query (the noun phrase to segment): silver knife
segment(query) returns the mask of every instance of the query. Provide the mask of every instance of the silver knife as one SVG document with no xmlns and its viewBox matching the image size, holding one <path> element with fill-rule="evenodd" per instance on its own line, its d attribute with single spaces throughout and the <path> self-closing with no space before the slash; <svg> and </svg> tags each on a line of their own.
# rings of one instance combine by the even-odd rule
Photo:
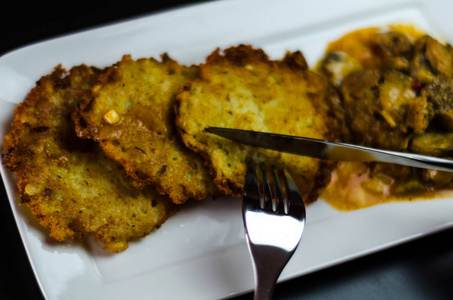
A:
<svg viewBox="0 0 453 300">
<path fill-rule="evenodd" d="M 311 157 L 325 160 L 342 161 L 373 162 L 382 162 L 421 168 L 453 172 L 453 160 L 417 154 L 383 150 L 349 144 L 317 139 L 302 137 L 237 129 L 214 127 L 205 127 L 207 132 L 223 137 L 236 142 L 272 150 Z"/>
</svg>

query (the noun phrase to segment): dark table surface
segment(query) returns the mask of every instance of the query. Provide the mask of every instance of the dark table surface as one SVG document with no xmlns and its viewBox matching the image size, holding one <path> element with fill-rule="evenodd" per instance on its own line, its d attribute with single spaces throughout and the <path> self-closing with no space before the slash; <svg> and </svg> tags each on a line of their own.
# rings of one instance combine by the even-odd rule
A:
<svg viewBox="0 0 453 300">
<path fill-rule="evenodd" d="M 278 285 L 275 292 L 275 299 L 453 299 L 453 228 L 405 244 L 285 282 Z M 11 3 L 11 8 L 3 5 L 0 32 L 0 55 L 20 47 L 37 41 L 104 24 L 131 18 L 199 1 L 188 1 L 168 0 L 159 2 L 153 1 L 135 3 L 128 1 L 122 3 L 103 1 L 86 3 L 59 2 L 58 5 L 39 2 L 26 3 L 22 2 Z M 0 270 L 2 277 L 0 281 L 0 299 L 43 299 L 29 263 L 7 199 L 3 185 L 0 186 L 0 225 L 3 255 L 0 261 Z M 239 299 L 252 299 L 252 294 L 242 295 Z"/>
</svg>

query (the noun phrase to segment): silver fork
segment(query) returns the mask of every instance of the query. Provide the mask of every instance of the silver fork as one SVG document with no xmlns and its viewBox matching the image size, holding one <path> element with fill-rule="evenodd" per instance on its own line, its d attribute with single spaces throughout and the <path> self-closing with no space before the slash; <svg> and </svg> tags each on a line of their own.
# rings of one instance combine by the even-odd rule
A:
<svg viewBox="0 0 453 300">
<path fill-rule="evenodd" d="M 282 271 L 292 256 L 299 244 L 305 225 L 306 215 L 305 206 L 302 198 L 295 184 L 285 171 L 278 172 L 273 169 L 271 178 L 274 188 L 273 190 L 266 170 L 262 166 L 259 178 L 253 166 L 248 168 L 244 185 L 242 211 L 247 243 L 252 260 L 254 270 L 255 286 L 254 299 L 271 299 L 275 285 Z"/>
</svg>

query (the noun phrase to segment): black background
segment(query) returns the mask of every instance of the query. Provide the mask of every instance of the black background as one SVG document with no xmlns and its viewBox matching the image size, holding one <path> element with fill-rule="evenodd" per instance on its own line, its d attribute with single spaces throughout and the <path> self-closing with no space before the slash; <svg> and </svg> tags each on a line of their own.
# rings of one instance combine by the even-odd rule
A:
<svg viewBox="0 0 453 300">
<path fill-rule="evenodd" d="M 310 274 L 278 285 L 275 292 L 275 299 L 449 299 L 453 299 L 453 228 L 412 242 Z M 102 1 L 86 3 L 80 2 L 58 2 L 52 4 L 16 2 L 2 5 L 0 23 L 0 55 L 31 43 L 104 24 L 140 16 L 201 1 L 151 1 L 142 2 L 126 1 L 122 2 Z M 0 218 L 2 258 L 0 260 L 0 299 L 39 299 L 43 298 L 32 272 L 7 199 L 3 185 L 0 187 Z M 237 298 L 240 299 L 253 299 L 252 293 Z"/>
</svg>

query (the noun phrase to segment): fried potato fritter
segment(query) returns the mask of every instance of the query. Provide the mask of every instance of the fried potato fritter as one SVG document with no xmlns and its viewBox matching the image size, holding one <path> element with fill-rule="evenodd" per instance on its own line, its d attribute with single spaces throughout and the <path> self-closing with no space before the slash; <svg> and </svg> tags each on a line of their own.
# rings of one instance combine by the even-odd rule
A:
<svg viewBox="0 0 453 300">
<path fill-rule="evenodd" d="M 222 52 L 218 49 L 209 56 L 204 64 L 200 64 L 200 77 L 187 84 L 182 92 L 178 94 L 175 108 L 177 127 L 186 145 L 190 148 L 202 154 L 206 160 L 216 184 L 223 192 L 237 197 L 241 195 L 248 161 L 285 168 L 291 175 L 301 191 L 305 202 L 314 202 L 318 196 L 318 189 L 326 183 L 330 173 L 324 164 L 316 159 L 261 149 L 236 143 L 210 134 L 205 131 L 206 126 L 216 126 L 302 136 L 321 139 L 332 138 L 327 123 L 328 109 L 324 98 L 334 96 L 334 90 L 330 89 L 324 79 L 308 70 L 304 57 L 300 52 L 288 53 L 283 60 L 273 61 L 260 49 L 255 49 L 247 45 L 241 45 L 227 49 Z"/>
<path fill-rule="evenodd" d="M 93 95 L 82 104 L 75 115 L 76 129 L 80 137 L 90 138 L 98 142 L 109 157 L 123 165 L 133 185 L 140 189 L 148 185 L 155 186 L 161 193 L 169 195 L 174 203 L 181 204 L 190 199 L 200 200 L 217 193 L 216 187 L 204 166 L 201 157 L 184 146 L 174 127 L 174 98 L 179 89 L 189 80 L 195 78 L 199 69 L 195 66 L 185 67 L 163 54 L 162 63 L 152 58 L 134 60 L 126 54 L 121 61 L 107 71 L 105 75 L 101 76 L 100 83 L 93 88 Z"/>
<path fill-rule="evenodd" d="M 94 141 L 79 139 L 76 135 L 71 115 L 81 96 L 89 90 L 103 71 L 82 65 L 73 68 L 68 72 L 59 65 L 51 74 L 41 78 L 22 103 L 16 108 L 12 132 L 5 137 L 2 152 L 3 164 L 17 175 L 21 204 L 28 206 L 41 224 L 50 230 L 50 236 L 59 241 L 70 239 L 83 239 L 90 235 L 104 244 L 104 249 L 115 252 L 127 249 L 129 241 L 147 235 L 154 229 L 164 223 L 174 208 L 172 202 L 167 198 L 150 189 L 139 191 L 130 184 L 122 167 L 109 159 Z"/>
</svg>

